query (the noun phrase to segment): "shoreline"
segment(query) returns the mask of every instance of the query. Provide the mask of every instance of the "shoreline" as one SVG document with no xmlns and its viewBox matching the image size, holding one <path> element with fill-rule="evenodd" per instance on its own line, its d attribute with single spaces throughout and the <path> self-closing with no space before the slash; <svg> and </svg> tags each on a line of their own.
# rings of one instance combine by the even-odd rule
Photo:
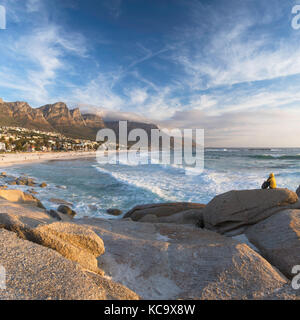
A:
<svg viewBox="0 0 300 320">
<path fill-rule="evenodd" d="M 96 157 L 96 151 L 82 151 L 80 152 L 47 152 L 25 153 L 1 154 L 0 157 L 0 167 L 5 167 L 14 165 L 18 164 L 31 163 L 48 161 L 53 160 L 74 160 L 84 158 L 91 158 Z"/>
<path fill-rule="evenodd" d="M 71 299 L 90 300 L 182 300 L 189 299 L 214 300 L 255 299 L 295 300 L 299 298 L 291 288 L 290 277 L 290 264 L 294 265 L 298 262 L 299 240 L 294 234 L 299 232 L 300 204 L 297 194 L 287 189 L 267 190 L 242 190 L 221 194 L 208 204 L 182 202 L 141 204 L 134 207 L 119 219 L 109 219 L 85 216 L 75 220 L 74 212 L 66 202 L 60 210 L 57 202 L 57 209 L 47 210 L 34 195 L 8 186 L 0 189 L 0 239 L 5 245 L 0 248 L 0 259 L 8 275 L 13 275 L 7 278 L 6 291 L 0 291 L 0 299 L 15 300 L 34 300 L 39 299 L 66 300 Z M 262 254 L 265 247 L 265 241 L 274 243 L 275 252 L 280 252 L 280 264 L 270 248 L 268 260 Z M 291 239 L 290 254 L 286 254 L 275 240 L 280 232 L 284 243 Z M 64 155 L 61 159 L 83 157 L 89 152 L 53 154 Z M 40 187 L 39 183 L 27 177 L 24 185 L 34 188 Z M 10 178 L 4 174 L 0 177 L 4 186 Z M 232 286 L 232 282 L 245 283 L 244 287 Z M 21 281 L 14 281 L 15 275 L 21 275 Z M 158 261 L 163 261 L 158 267 L 152 268 Z M 41 160 L 49 160 L 53 153 Z M 131 248 L 130 256 L 124 248 Z M 34 291 L 28 290 L 28 286 L 34 286 Z M 218 292 L 227 291 L 226 297 Z M 226 266 L 224 279 L 224 265 Z"/>
</svg>

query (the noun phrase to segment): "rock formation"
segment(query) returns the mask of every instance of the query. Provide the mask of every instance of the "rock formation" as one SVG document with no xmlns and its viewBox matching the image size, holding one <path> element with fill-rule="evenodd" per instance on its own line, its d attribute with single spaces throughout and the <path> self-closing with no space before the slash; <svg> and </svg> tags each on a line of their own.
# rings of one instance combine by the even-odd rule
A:
<svg viewBox="0 0 300 320">
<path fill-rule="evenodd" d="M 138 294 L 144 299 L 265 299 L 272 294 L 275 298 L 280 299 L 280 294 L 276 295 L 279 289 L 285 291 L 289 289 L 288 281 L 279 273 L 263 258 L 246 245 L 213 232 L 190 226 L 171 224 L 144 223 L 124 220 L 118 220 L 108 221 L 103 219 L 87 218 L 76 221 L 81 225 L 90 227 L 104 242 L 106 252 L 98 259 L 100 268 L 115 281 L 120 282 Z"/>
<path fill-rule="evenodd" d="M 134 221 L 142 221 L 147 222 L 147 220 L 152 222 L 154 221 L 159 222 L 163 222 L 164 218 L 169 217 L 180 212 L 182 217 L 186 211 L 193 210 L 194 216 L 196 216 L 196 221 L 198 215 L 198 221 L 201 217 L 203 208 L 206 206 L 202 204 L 190 203 L 161 203 L 159 204 L 149 204 L 145 205 L 137 206 L 132 209 L 124 215 L 124 219 L 130 218 Z M 168 218 L 170 219 L 164 220 L 167 222 L 171 222 L 172 218 Z M 179 215 L 173 219 L 178 218 L 178 222 L 180 220 Z M 189 212 L 189 216 L 191 216 L 192 212 Z"/>
<path fill-rule="evenodd" d="M 292 272 L 292 268 L 296 265 L 300 265 L 300 210 L 284 210 L 260 222 L 249 228 L 246 232 L 248 239 L 259 249 L 261 253 L 271 264 L 275 266 L 290 279 L 295 275 Z"/>
<path fill-rule="evenodd" d="M 240 234 L 244 232 L 247 227 L 267 218 L 279 211 L 290 208 L 294 205 L 298 203 L 298 196 L 293 192 L 287 189 L 278 189 L 274 190 L 252 190 L 232 191 L 216 196 L 203 210 L 204 228 L 224 234 Z"/>
<path fill-rule="evenodd" d="M 0 290 L 0 299 L 140 299 L 231 299 L 299 299 L 299 292 L 290 288 L 291 268 L 295 265 L 300 265 L 299 248 L 300 222 L 300 210 L 285 210 L 285 208 L 299 206 L 296 194 L 286 189 L 277 190 L 258 190 L 234 191 L 218 196 L 207 205 L 184 203 L 171 203 L 137 206 L 128 212 L 125 219 L 109 220 L 93 218 L 74 219 L 57 211 L 49 212 L 37 207 L 34 202 L 27 202 L 25 194 L 16 190 L 0 190 L 0 242 L 6 244 L 0 247 L 0 260 L 10 275 L 7 282 L 7 290 Z M 246 232 L 249 242 L 243 234 L 235 239 L 219 233 L 240 233 L 241 230 Z M 205 227 L 200 228 L 195 224 L 198 219 Z M 208 226 L 215 231 L 207 230 Z"/>
</svg>

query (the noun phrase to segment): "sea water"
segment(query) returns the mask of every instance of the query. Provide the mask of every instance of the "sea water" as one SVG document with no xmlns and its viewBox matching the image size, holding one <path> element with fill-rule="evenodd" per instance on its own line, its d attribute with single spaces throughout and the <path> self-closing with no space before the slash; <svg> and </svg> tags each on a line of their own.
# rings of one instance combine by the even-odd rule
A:
<svg viewBox="0 0 300 320">
<path fill-rule="evenodd" d="M 58 205 L 48 200 L 52 198 L 62 199 L 72 203 L 78 217 L 88 216 L 95 217 L 112 217 L 106 214 L 106 210 L 110 208 L 117 208 L 125 212 L 136 205 L 151 203 L 184 201 L 188 202 L 207 203 L 217 195 L 232 190 L 253 189 L 260 188 L 271 172 L 274 172 L 277 180 L 278 187 L 296 190 L 300 183 L 300 149 L 224 149 L 213 148 L 205 150 L 204 170 L 197 168 L 178 165 L 146 164 L 130 164 L 121 157 L 117 164 L 100 164 L 95 159 L 54 161 L 17 165 L 7 168 L 7 173 L 19 176 L 25 174 L 34 178 L 39 182 L 45 182 L 49 185 L 46 189 L 37 188 L 38 196 L 46 207 L 56 209 Z M 26 190 L 31 188 L 23 186 L 22 189 Z"/>
</svg>

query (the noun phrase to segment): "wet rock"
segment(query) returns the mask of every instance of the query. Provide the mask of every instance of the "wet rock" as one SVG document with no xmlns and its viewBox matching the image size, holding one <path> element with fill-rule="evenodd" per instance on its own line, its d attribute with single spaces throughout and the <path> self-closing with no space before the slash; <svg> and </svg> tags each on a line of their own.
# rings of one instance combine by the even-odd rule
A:
<svg viewBox="0 0 300 320">
<path fill-rule="evenodd" d="M 44 182 L 40 184 L 39 187 L 44 188 L 48 187 L 46 186 L 48 185 Z"/>
<path fill-rule="evenodd" d="M 60 205 L 57 210 L 57 211 L 62 213 L 71 217 L 74 217 L 76 214 L 77 213 L 68 206 L 64 205 Z"/>
<path fill-rule="evenodd" d="M 49 201 L 53 203 L 67 206 L 73 206 L 73 204 L 62 199 L 53 198 L 52 197 Z"/>
<path fill-rule="evenodd" d="M 65 190 L 66 188 L 67 190 L 67 187 L 63 185 L 56 185 L 57 188 Z"/>
<path fill-rule="evenodd" d="M 33 189 L 31 189 L 27 191 L 29 192 L 27 193 L 30 193 L 34 195 L 37 195 L 39 193 L 37 192 Z"/>
<path fill-rule="evenodd" d="M 54 210 L 52 210 L 52 209 L 46 212 L 53 218 L 59 220 L 57 221 L 61 221 L 62 220 L 58 211 Z"/>
<path fill-rule="evenodd" d="M 122 211 L 118 209 L 110 208 L 112 209 L 108 209 L 107 212 L 107 213 L 111 215 L 118 216 L 122 214 Z"/>
<path fill-rule="evenodd" d="M 30 178 L 26 177 L 20 177 L 15 180 L 17 185 L 24 185 L 32 187 L 34 187 L 36 184 L 34 180 Z"/>
</svg>

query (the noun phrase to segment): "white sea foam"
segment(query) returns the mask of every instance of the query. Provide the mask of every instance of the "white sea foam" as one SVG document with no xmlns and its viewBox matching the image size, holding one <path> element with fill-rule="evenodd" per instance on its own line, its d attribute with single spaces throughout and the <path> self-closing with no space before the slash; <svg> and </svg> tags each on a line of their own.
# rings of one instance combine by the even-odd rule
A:
<svg viewBox="0 0 300 320">
<path fill-rule="evenodd" d="M 232 153 L 230 148 L 227 152 L 221 153 L 207 152 L 206 157 L 206 168 L 203 172 L 197 168 L 173 164 L 161 164 L 158 160 L 155 164 L 143 165 L 128 165 L 126 157 L 121 153 L 118 165 L 100 164 L 91 161 L 57 162 L 11 167 L 6 170 L 8 174 L 19 176 L 24 173 L 40 182 L 47 181 L 48 187 L 44 189 L 37 188 L 38 196 L 47 207 L 56 209 L 57 205 L 47 201 L 51 198 L 58 198 L 74 203 L 74 208 L 80 218 L 82 215 L 106 217 L 113 218 L 106 215 L 107 208 L 119 208 L 125 212 L 134 206 L 139 204 L 166 201 L 181 201 L 207 203 L 216 195 L 232 190 L 251 189 L 260 188 L 262 183 L 268 176 L 270 172 L 274 172 L 277 179 L 278 186 L 296 190 L 300 182 L 299 163 L 299 150 L 289 151 L 285 149 L 271 152 L 265 150 L 261 152 L 243 149 Z M 269 154 L 278 158 L 260 160 L 254 157 L 256 153 Z M 140 157 L 145 160 L 148 156 L 148 152 L 141 152 Z M 29 189 L 28 187 L 10 186 L 12 188 L 20 188 L 25 191 Z M 57 188 L 58 185 L 65 185 L 65 189 Z M 156 160 L 159 152 L 156 152 Z"/>
</svg>

